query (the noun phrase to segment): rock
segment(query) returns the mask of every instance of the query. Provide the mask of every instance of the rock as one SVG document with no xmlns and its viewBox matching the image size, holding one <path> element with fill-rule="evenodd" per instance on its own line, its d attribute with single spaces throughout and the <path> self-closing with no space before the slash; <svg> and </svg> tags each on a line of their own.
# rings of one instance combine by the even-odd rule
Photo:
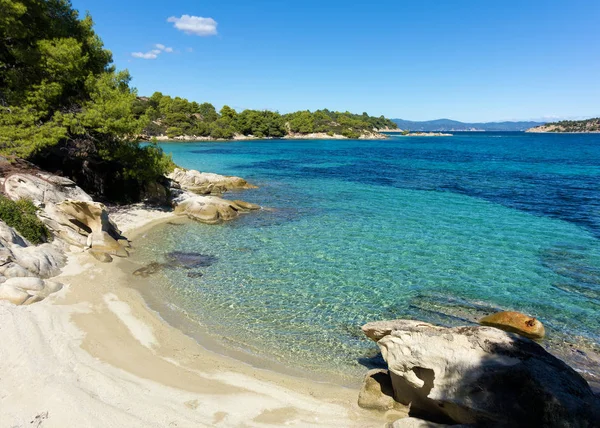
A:
<svg viewBox="0 0 600 428">
<path fill-rule="evenodd" d="M 421 323 L 421 322 L 409 320 L 397 319 L 399 320 L 388 320 L 371 322 L 364 325 L 361 328 L 363 332 L 367 337 L 376 342 L 388 335 L 395 330 L 401 330 L 405 328 L 410 328 Z M 422 323 L 428 325 L 430 324 Z"/>
<path fill-rule="evenodd" d="M 38 278 L 30 277 L 22 278 L 10 278 L 0 285 L 0 300 L 5 300 L 17 305 L 28 305 L 42 300 L 50 295 L 62 289 L 63 285 L 57 282 L 42 280 Z"/>
<path fill-rule="evenodd" d="M 64 255 L 56 246 L 49 244 L 40 244 L 42 245 L 24 247 L 16 246 L 12 248 L 13 255 L 16 263 L 30 272 L 34 275 L 43 278 L 48 278 L 57 275 L 64 264 L 66 259 Z"/>
<path fill-rule="evenodd" d="M 44 290 L 44 281 L 41 279 L 33 277 L 23 277 L 21 278 L 9 278 L 4 284 L 5 286 L 9 286 L 22 289 L 26 291 L 37 292 Z"/>
<path fill-rule="evenodd" d="M 385 411 L 393 409 L 401 404 L 394 400 L 393 396 L 394 392 L 392 387 L 391 380 L 388 370 L 382 369 L 373 369 L 366 373 L 359 395 L 358 402 L 359 406 L 366 409 Z"/>
<path fill-rule="evenodd" d="M 89 253 L 91 255 L 97 260 L 103 263 L 109 263 L 113 261 L 113 257 L 105 252 L 93 250 L 90 250 Z"/>
<path fill-rule="evenodd" d="M 152 262 L 147 265 L 134 271 L 133 274 L 135 276 L 140 276 L 144 278 L 146 278 L 149 276 L 157 273 L 165 267 L 165 264 L 160 263 L 156 262 Z"/>
<path fill-rule="evenodd" d="M 168 266 L 172 267 L 175 266 L 187 269 L 194 269 L 204 267 L 209 267 L 218 261 L 217 257 L 210 255 L 205 255 L 200 253 L 186 252 L 175 251 L 167 254 Z"/>
<path fill-rule="evenodd" d="M 72 181 L 66 178 L 43 173 L 31 174 L 17 173 L 7 177 L 4 183 L 4 191 L 7 196 L 13 200 L 24 199 L 32 200 L 36 205 L 44 205 L 50 203 L 59 203 L 67 199 L 71 199 L 91 202 L 92 198 Z"/>
<path fill-rule="evenodd" d="M 246 182 L 243 178 L 231 176 L 227 176 L 211 173 L 204 173 L 194 170 L 188 170 L 177 168 L 166 177 L 178 183 L 182 189 L 188 190 L 197 194 L 205 195 L 210 194 L 220 194 L 228 190 L 239 189 L 251 189 L 256 187 Z"/>
<path fill-rule="evenodd" d="M 545 335 L 545 330 L 543 324 L 535 318 L 526 315 L 519 312 L 505 311 L 486 316 L 479 321 L 480 324 L 487 326 L 495 327 L 505 331 L 513 332 L 532 339 L 542 339 Z"/>
<path fill-rule="evenodd" d="M 390 371 L 395 400 L 411 406 L 410 414 L 433 422 L 473 424 L 484 426 L 561 427 L 565 426 L 582 427 L 600 426 L 600 403 L 585 380 L 567 365 L 544 350 L 540 345 L 526 338 L 494 328 L 481 326 L 446 328 L 417 321 L 398 320 L 386 325 L 395 327 L 390 333 L 380 338 L 368 324 L 363 329 L 375 338 Z M 377 331 L 383 331 L 381 323 Z"/>
<path fill-rule="evenodd" d="M 127 258 L 128 254 L 123 244 L 128 245 L 115 224 L 110 220 L 107 209 L 103 204 L 96 202 L 66 200 L 60 203 L 49 206 L 45 209 L 46 217 L 42 218 L 51 230 L 60 238 L 69 244 L 84 248 L 92 248 L 96 251 Z"/>
<path fill-rule="evenodd" d="M 259 210 L 261 207 L 259 205 L 247 202 L 240 200 L 234 200 L 233 202 L 237 205 L 246 210 Z"/>
<path fill-rule="evenodd" d="M 30 277 L 35 276 L 46 278 L 56 275 L 65 262 L 65 256 L 56 246 L 49 244 L 44 244 L 36 246 L 31 245 L 11 227 L 0 221 L 0 274 L 6 277 Z"/>
<path fill-rule="evenodd" d="M 440 424 L 412 417 L 405 417 L 397 420 L 390 424 L 389 423 L 389 428 L 442 428 L 446 427 L 459 428 L 463 428 L 469 425 L 454 425 Z"/>
<path fill-rule="evenodd" d="M 25 303 L 30 297 L 28 293 L 23 290 L 11 286 L 7 286 L 5 283 L 0 285 L 0 300 L 4 300 L 12 303 L 16 305 L 21 305 Z"/>
<path fill-rule="evenodd" d="M 204 223 L 213 224 L 223 221 L 227 221 L 236 217 L 241 213 L 249 211 L 233 201 L 227 200 L 214 196 L 195 196 L 190 198 L 185 199 L 177 204 L 174 211 L 179 214 L 184 214 L 191 218 Z"/>
</svg>

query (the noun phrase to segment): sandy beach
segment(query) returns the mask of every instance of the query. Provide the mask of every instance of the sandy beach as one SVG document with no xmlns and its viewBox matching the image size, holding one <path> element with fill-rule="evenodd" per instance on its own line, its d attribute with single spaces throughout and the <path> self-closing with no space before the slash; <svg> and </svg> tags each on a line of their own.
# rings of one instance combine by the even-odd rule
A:
<svg viewBox="0 0 600 428">
<path fill-rule="evenodd" d="M 27 306 L 15 306 L 7 302 L 0 302 L 0 332 L 3 342 L 0 348 L 0 427 L 104 427 L 293 426 L 383 426 L 387 420 L 394 420 L 402 415 L 368 412 L 356 406 L 358 390 L 293 377 L 262 369 L 210 351 L 165 322 L 147 306 L 139 293 L 128 286 L 130 278 L 119 265 L 127 260 L 117 259 L 111 264 L 100 263 L 85 252 L 69 254 L 68 262 L 58 279 L 67 287 L 42 302 Z M 110 214 L 134 243 L 136 235 L 159 223 L 173 219 L 173 215 L 167 212 L 136 206 Z"/>
</svg>

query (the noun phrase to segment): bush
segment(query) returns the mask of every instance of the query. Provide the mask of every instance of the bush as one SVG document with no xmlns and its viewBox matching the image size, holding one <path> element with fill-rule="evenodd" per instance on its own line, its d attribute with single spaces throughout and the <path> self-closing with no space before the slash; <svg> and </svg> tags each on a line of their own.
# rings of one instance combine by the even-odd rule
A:
<svg viewBox="0 0 600 428">
<path fill-rule="evenodd" d="M 8 226 L 12 227 L 17 230 L 20 234 L 33 244 L 38 244 L 49 241 L 50 233 L 46 227 L 36 215 L 37 208 L 30 200 L 22 199 L 17 201 L 13 201 L 3 196 L 0 196 L 0 219 L 5 222 Z"/>
</svg>

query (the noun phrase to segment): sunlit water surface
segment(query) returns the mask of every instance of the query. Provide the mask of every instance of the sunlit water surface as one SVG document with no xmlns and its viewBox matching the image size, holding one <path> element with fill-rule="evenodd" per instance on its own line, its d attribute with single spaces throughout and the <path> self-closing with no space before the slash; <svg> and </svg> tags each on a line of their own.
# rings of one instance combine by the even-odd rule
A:
<svg viewBox="0 0 600 428">
<path fill-rule="evenodd" d="M 364 338 L 359 327 L 370 320 L 412 318 L 447 325 L 465 325 L 494 310 L 518 310 L 542 319 L 552 339 L 586 349 L 597 349 L 600 339 L 600 135 L 559 135 L 462 133 L 449 138 L 395 137 L 381 141 L 258 141 L 223 143 L 174 143 L 162 145 L 183 167 L 244 177 L 261 188 L 225 196 L 254 202 L 269 208 L 221 225 L 186 224 L 157 227 L 139 241 L 134 259 L 141 264 L 168 260 L 172 252 L 199 253 L 210 257 L 199 263 L 165 270 L 151 281 L 153 293 L 225 346 L 275 362 L 311 373 L 353 378 L 373 362 L 374 345 Z"/>
</svg>

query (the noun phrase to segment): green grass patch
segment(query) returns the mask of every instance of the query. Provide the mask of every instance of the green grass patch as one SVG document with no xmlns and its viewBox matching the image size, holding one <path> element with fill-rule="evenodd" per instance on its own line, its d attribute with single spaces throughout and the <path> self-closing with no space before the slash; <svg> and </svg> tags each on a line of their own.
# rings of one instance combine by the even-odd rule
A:
<svg viewBox="0 0 600 428">
<path fill-rule="evenodd" d="M 50 232 L 44 224 L 36 215 L 38 209 L 30 200 L 22 199 L 14 201 L 0 195 L 0 219 L 5 222 L 8 226 L 12 227 L 30 242 L 36 245 L 47 241 L 50 237 Z"/>
</svg>

